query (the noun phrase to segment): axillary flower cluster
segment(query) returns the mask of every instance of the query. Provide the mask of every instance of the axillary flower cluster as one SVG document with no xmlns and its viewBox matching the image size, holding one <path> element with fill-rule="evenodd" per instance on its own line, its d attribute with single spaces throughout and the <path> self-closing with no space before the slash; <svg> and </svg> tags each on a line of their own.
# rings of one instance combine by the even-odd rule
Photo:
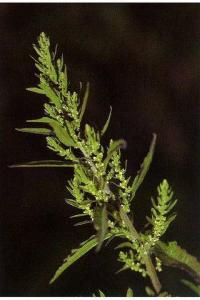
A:
<svg viewBox="0 0 200 300">
<path fill-rule="evenodd" d="M 30 162 L 26 166 L 42 166 L 71 167 L 74 171 L 72 179 L 68 181 L 67 188 L 68 197 L 65 202 L 78 209 L 79 213 L 71 217 L 82 219 L 76 225 L 92 223 L 94 234 L 77 249 L 68 256 L 64 263 L 57 271 L 52 279 L 51 283 L 56 279 L 75 261 L 95 246 L 98 252 L 105 241 L 116 237 L 122 240 L 118 247 L 118 260 L 124 264 L 121 270 L 130 269 L 144 276 L 149 276 L 156 293 L 160 292 L 161 286 L 155 270 L 161 271 L 161 261 L 153 253 L 153 249 L 157 242 L 164 233 L 176 215 L 168 215 L 176 202 L 172 198 L 172 191 L 166 179 L 159 184 L 157 201 L 152 200 L 152 216 L 147 218 L 151 229 L 137 231 L 130 217 L 130 213 L 135 215 L 131 207 L 133 200 L 149 169 L 152 159 L 156 142 L 156 135 L 154 134 L 149 150 L 135 178 L 127 177 L 126 166 L 122 161 L 121 150 L 127 145 L 123 139 L 111 140 L 107 147 L 103 146 L 102 139 L 108 128 L 111 117 L 111 108 L 107 119 L 101 130 L 95 130 L 90 124 L 84 124 L 83 119 L 89 96 L 89 82 L 86 86 L 82 96 L 70 91 L 68 81 L 67 70 L 62 57 L 57 58 L 57 48 L 51 53 L 49 38 L 42 32 L 38 39 L 38 44 L 33 46 L 38 57 L 34 59 L 39 81 L 36 87 L 28 88 L 27 90 L 41 95 L 46 101 L 44 105 L 44 116 L 35 120 L 27 120 L 28 123 L 42 124 L 42 127 L 33 127 L 17 129 L 20 131 L 45 135 L 47 143 L 47 147 L 61 157 L 60 161 L 52 161 Z"/>
</svg>

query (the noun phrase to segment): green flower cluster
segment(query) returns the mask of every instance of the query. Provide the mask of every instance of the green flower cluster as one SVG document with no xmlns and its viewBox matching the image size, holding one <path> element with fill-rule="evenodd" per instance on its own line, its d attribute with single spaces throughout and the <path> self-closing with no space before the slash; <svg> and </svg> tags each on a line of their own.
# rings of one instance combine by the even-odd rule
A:
<svg viewBox="0 0 200 300">
<path fill-rule="evenodd" d="M 120 237 L 127 241 L 120 244 L 118 248 L 128 248 L 126 252 L 120 250 L 118 260 L 124 264 L 123 269 L 130 269 L 139 273 L 144 277 L 149 276 L 156 292 L 159 293 L 161 287 L 155 271 L 161 271 L 161 263 L 157 256 L 155 260 L 155 268 L 151 260 L 151 251 L 176 216 L 168 214 L 177 202 L 172 200 L 173 194 L 167 181 L 163 180 L 158 189 L 157 203 L 152 198 L 152 217 L 147 219 L 152 226 L 152 231 L 143 233 L 136 230 L 130 216 L 134 213 L 131 208 L 132 202 L 149 169 L 155 149 L 156 135 L 154 134 L 149 150 L 134 180 L 127 176 L 126 164 L 122 163 L 121 151 L 126 145 L 125 141 L 121 139 L 115 141 L 111 140 L 107 148 L 102 145 L 102 138 L 108 128 L 111 116 L 111 109 L 107 120 L 102 129 L 98 131 L 88 124 L 83 125 L 82 121 L 87 104 L 89 92 L 89 84 L 87 84 L 83 97 L 69 90 L 66 65 L 64 65 L 63 56 L 56 58 L 57 48 L 54 53 L 51 52 L 49 38 L 42 32 L 38 39 L 38 45 L 33 46 L 39 58 L 34 59 L 36 68 L 39 72 L 38 76 L 39 80 L 37 87 L 28 88 L 29 91 L 40 94 L 47 100 L 44 105 L 44 117 L 34 120 L 29 120 L 28 122 L 44 124 L 48 127 L 36 128 L 21 128 L 20 131 L 46 135 L 47 147 L 64 159 L 63 166 L 72 167 L 74 171 L 73 178 L 68 181 L 67 190 L 72 196 L 66 202 L 82 212 L 74 217 L 87 217 L 95 230 L 95 236 L 74 253 L 68 257 L 63 267 L 59 268 L 54 278 L 56 278 L 70 265 L 93 247 L 97 246 L 98 251 L 107 238 Z M 88 219 L 78 224 L 88 223 Z M 56 166 L 56 162 L 54 160 L 52 165 Z M 59 161 L 57 167 L 63 163 Z"/>
</svg>

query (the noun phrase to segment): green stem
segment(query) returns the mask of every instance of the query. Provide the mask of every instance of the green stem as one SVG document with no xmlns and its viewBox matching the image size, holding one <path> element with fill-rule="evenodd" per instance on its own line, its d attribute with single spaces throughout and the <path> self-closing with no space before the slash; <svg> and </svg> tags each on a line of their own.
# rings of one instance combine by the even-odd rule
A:
<svg viewBox="0 0 200 300">
<path fill-rule="evenodd" d="M 150 255 L 147 254 L 143 256 L 144 264 L 145 262 L 146 269 L 151 281 L 154 288 L 158 295 L 161 289 L 161 284 L 159 280 L 154 266 L 151 259 Z M 126 226 L 134 239 L 136 239 L 141 242 L 140 236 L 139 234 L 130 220 L 128 216 L 124 211 L 122 207 L 120 207 L 120 215 Z"/>
<path fill-rule="evenodd" d="M 143 258 L 146 266 L 147 272 L 151 280 L 153 286 L 157 294 L 159 294 L 160 290 L 161 290 L 161 286 L 162 287 L 156 272 L 155 268 L 149 255 L 145 255 Z"/>
<path fill-rule="evenodd" d="M 159 280 L 154 266 L 151 259 L 150 255 L 146 254 L 148 255 L 144 255 L 143 259 L 146 267 L 147 272 L 149 276 L 153 286 L 158 295 L 161 289 L 161 284 Z M 128 216 L 125 212 L 121 206 L 120 208 L 120 214 L 121 218 L 124 222 L 129 230 L 133 238 L 133 239 L 137 240 L 136 239 L 141 242 L 140 236 L 139 234 L 130 220 Z M 80 147 L 80 149 L 85 157 L 86 158 L 90 160 L 90 162 L 91 168 L 94 174 L 98 171 L 97 170 L 95 166 L 83 148 L 84 147 Z"/>
</svg>

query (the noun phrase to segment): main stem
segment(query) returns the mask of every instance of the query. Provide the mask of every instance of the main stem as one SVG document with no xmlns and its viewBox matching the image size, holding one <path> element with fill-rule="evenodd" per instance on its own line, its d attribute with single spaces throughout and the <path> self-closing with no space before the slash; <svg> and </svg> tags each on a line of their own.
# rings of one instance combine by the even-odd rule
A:
<svg viewBox="0 0 200 300">
<path fill-rule="evenodd" d="M 154 266 L 151 259 L 150 255 L 146 254 L 143 257 L 144 262 L 146 267 L 147 272 L 149 276 L 153 286 L 158 295 L 161 289 L 161 284 L 159 280 Z M 128 216 L 124 211 L 122 207 L 120 209 L 120 215 L 122 219 L 126 225 L 133 238 L 134 239 L 138 239 L 136 240 L 140 241 L 140 236 L 139 234 L 130 220 Z"/>
<path fill-rule="evenodd" d="M 154 266 L 152 262 L 151 258 L 149 254 L 145 254 L 143 257 L 144 262 L 146 267 L 147 272 L 149 276 L 153 286 L 158 295 L 161 289 L 161 284 L 158 277 Z M 140 241 L 140 236 L 139 234 L 130 220 L 128 216 L 124 211 L 122 207 L 120 209 L 120 215 L 122 219 L 125 223 L 131 234 L 133 238 L 134 239 L 138 239 L 136 240 Z M 92 170 L 95 175 L 97 171 L 95 166 L 92 161 L 90 161 L 91 167 Z M 81 147 L 80 149 L 85 157 L 86 159 L 90 159 L 83 148 Z"/>
</svg>

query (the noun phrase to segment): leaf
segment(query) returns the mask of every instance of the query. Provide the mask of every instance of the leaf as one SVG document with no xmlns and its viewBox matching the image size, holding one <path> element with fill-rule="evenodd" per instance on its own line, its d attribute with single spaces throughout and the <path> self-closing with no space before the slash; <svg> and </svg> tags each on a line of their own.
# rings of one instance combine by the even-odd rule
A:
<svg viewBox="0 0 200 300">
<path fill-rule="evenodd" d="M 59 140 L 61 142 L 66 146 L 75 146 L 75 144 L 69 133 L 66 128 L 64 128 L 55 120 L 47 117 L 43 117 L 38 119 L 32 120 L 27 120 L 27 122 L 38 123 L 46 123 L 50 125 L 53 129 L 56 136 Z"/>
<path fill-rule="evenodd" d="M 104 293 L 100 290 L 98 290 L 99 294 L 99 296 L 95 296 L 97 295 L 93 294 L 93 297 L 106 297 Z"/>
<path fill-rule="evenodd" d="M 117 247 L 116 245 L 115 249 L 130 248 L 134 250 L 135 250 L 133 246 L 130 242 L 124 242 L 120 243 Z"/>
<path fill-rule="evenodd" d="M 127 290 L 126 297 L 134 297 L 133 290 L 129 287 Z"/>
<path fill-rule="evenodd" d="M 134 239 L 139 240 L 140 238 L 139 234 L 138 234 L 133 225 L 128 217 L 126 213 L 123 209 L 123 207 L 120 207 L 120 212 L 119 210 L 120 216 L 122 220 L 125 224 L 130 233 L 131 233 L 132 237 L 134 237 Z"/>
<path fill-rule="evenodd" d="M 33 92 L 39 94 L 45 94 L 44 90 L 40 89 L 41 88 L 32 87 L 30 88 L 26 88 L 27 91 Z"/>
<path fill-rule="evenodd" d="M 186 287 L 190 288 L 193 292 L 197 294 L 197 296 L 200 296 L 200 285 L 197 285 L 190 281 L 183 279 L 181 281 Z"/>
<path fill-rule="evenodd" d="M 99 291 L 99 297 L 106 297 L 104 293 L 100 290 Z"/>
<path fill-rule="evenodd" d="M 22 167 L 30 168 L 45 167 L 73 167 L 75 166 L 71 163 L 67 163 L 62 161 L 56 160 L 43 160 L 39 161 L 33 161 L 25 163 L 13 165 L 9 166 L 9 167 L 13 168 Z"/>
<path fill-rule="evenodd" d="M 106 235 L 108 227 L 108 222 L 107 209 L 105 203 L 103 207 L 99 207 L 95 210 L 94 217 L 94 221 L 95 227 L 97 231 L 97 235 L 98 243 L 96 250 L 97 253 L 100 250 Z"/>
<path fill-rule="evenodd" d="M 163 242 L 159 241 L 156 245 L 154 249 L 154 251 L 156 255 L 162 262 L 165 265 L 181 269 L 185 271 L 190 274 L 197 283 L 200 284 L 200 263 L 197 259 L 197 258 L 188 253 L 185 249 L 183 249 L 178 245 L 176 241 L 170 242 L 167 244 Z"/>
<path fill-rule="evenodd" d="M 83 99 L 83 103 L 81 109 L 79 118 L 81 123 L 81 121 L 82 119 L 86 109 L 88 100 L 89 92 L 89 87 L 90 89 L 89 82 L 87 82 L 86 89 Z"/>
<path fill-rule="evenodd" d="M 112 113 L 112 107 L 110 107 L 110 110 L 109 115 L 105 124 L 102 130 L 101 131 L 101 136 L 103 136 L 107 130 L 109 125 Z"/>
<path fill-rule="evenodd" d="M 47 97 L 49 98 L 52 103 L 60 109 L 61 109 L 62 105 L 61 107 L 61 100 L 56 94 L 53 90 L 52 88 L 51 88 L 47 85 L 43 83 L 40 83 L 39 86 L 44 92 Z"/>
<path fill-rule="evenodd" d="M 42 117 L 38 119 L 28 120 L 25 121 L 27 122 L 30 123 L 28 122 L 33 123 L 45 123 L 49 124 L 51 122 L 56 120 L 54 120 L 48 117 Z"/>
<path fill-rule="evenodd" d="M 31 133 L 35 134 L 48 135 L 51 133 L 51 130 L 46 128 L 15 128 L 16 130 L 20 132 Z"/>
<path fill-rule="evenodd" d="M 67 269 L 74 263 L 83 256 L 87 253 L 98 244 L 96 237 L 93 238 L 88 240 L 79 248 L 74 250 L 74 252 L 66 258 L 66 260 L 57 270 L 52 278 L 49 283 L 51 284 Z M 109 233 L 105 238 L 106 239 L 108 239 L 110 237 Z"/>
<path fill-rule="evenodd" d="M 65 199 L 65 202 L 70 205 L 76 208 L 79 208 L 79 204 L 73 199 Z"/>
<path fill-rule="evenodd" d="M 153 137 L 150 146 L 149 151 L 145 158 L 137 175 L 134 180 L 131 188 L 132 192 L 131 200 L 134 198 L 136 193 L 138 189 L 142 183 L 149 169 L 150 165 L 151 164 L 154 152 L 156 143 L 156 135 L 154 132 Z"/>
<path fill-rule="evenodd" d="M 91 224 L 93 222 L 90 220 L 85 220 L 74 224 L 74 226 L 79 226 L 87 224 Z"/>
<path fill-rule="evenodd" d="M 153 297 L 151 296 L 155 296 L 155 291 L 150 288 L 151 287 L 146 286 L 145 289 L 146 292 L 148 296 Z"/>
<path fill-rule="evenodd" d="M 104 169 L 106 170 L 108 163 L 112 156 L 114 151 L 119 150 L 117 149 L 122 148 L 126 146 L 126 141 L 122 139 L 115 141 L 113 141 L 108 150 L 107 155 L 107 156 L 104 161 Z"/>
<path fill-rule="evenodd" d="M 74 219 L 73 218 L 85 217 L 87 215 L 85 213 L 81 213 L 79 214 L 73 215 L 68 218 Z"/>
</svg>

